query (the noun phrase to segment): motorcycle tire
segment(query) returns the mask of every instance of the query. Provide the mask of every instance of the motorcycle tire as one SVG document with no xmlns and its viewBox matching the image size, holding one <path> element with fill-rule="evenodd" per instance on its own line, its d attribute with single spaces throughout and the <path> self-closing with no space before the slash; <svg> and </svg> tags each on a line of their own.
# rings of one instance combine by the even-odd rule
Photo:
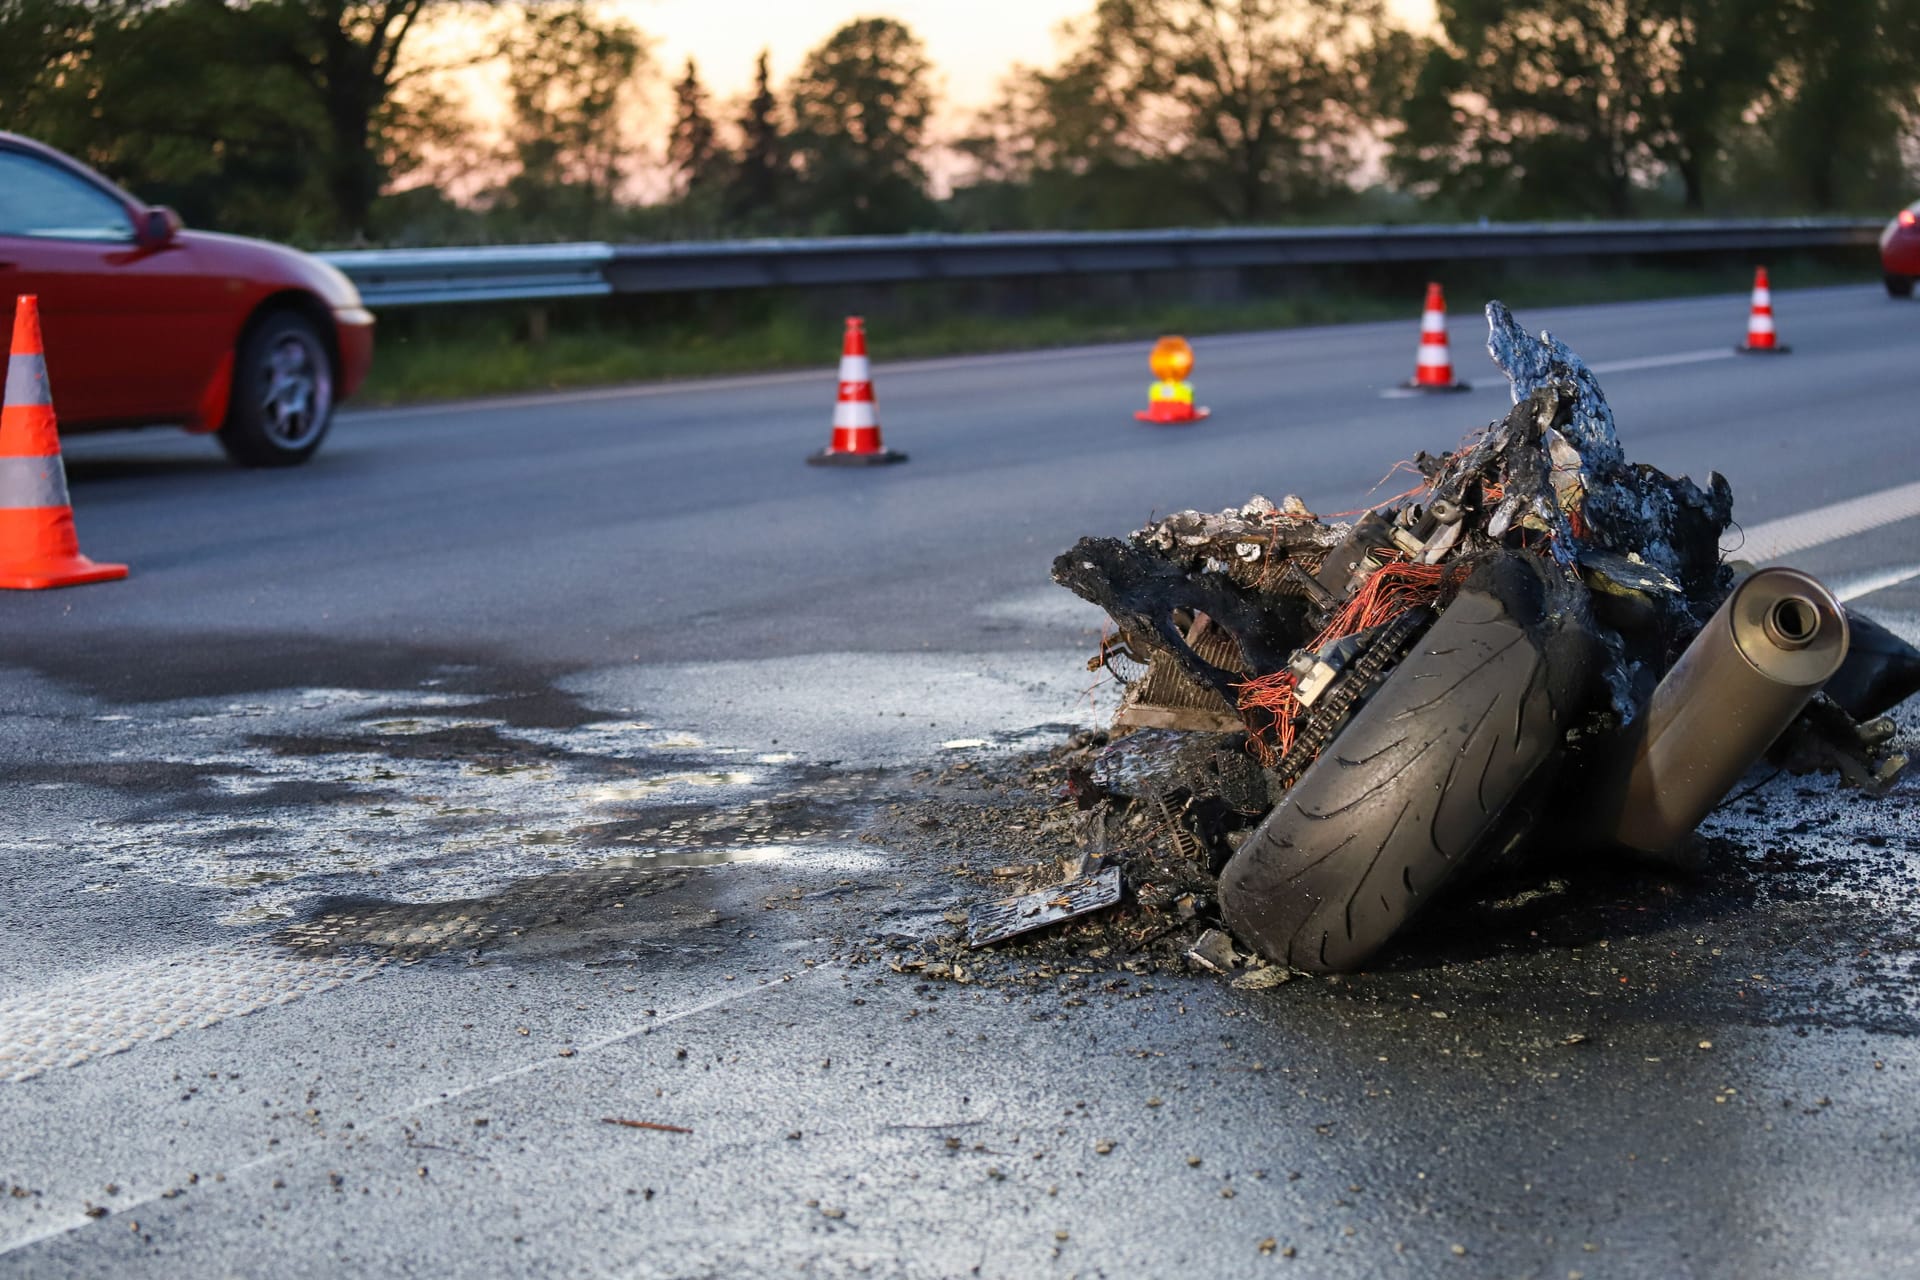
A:
<svg viewBox="0 0 1920 1280">
<path fill-rule="evenodd" d="M 1485 563 L 1235 854 L 1222 874 L 1220 900 L 1225 920 L 1237 935 L 1275 962 L 1308 971 L 1348 971 L 1363 965 L 1427 903 L 1498 852 L 1489 838 L 1565 745 L 1567 729 L 1586 704 L 1600 662 L 1597 642 L 1568 609 L 1551 605 L 1553 587 L 1536 556 L 1508 553 Z"/>
</svg>

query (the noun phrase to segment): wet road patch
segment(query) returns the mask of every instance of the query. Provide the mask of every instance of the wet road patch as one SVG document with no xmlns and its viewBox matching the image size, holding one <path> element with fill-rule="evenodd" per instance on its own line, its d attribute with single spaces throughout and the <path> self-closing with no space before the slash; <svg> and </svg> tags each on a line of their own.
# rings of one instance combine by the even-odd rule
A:
<svg viewBox="0 0 1920 1280">
<path fill-rule="evenodd" d="M 692 734 L 640 720 L 590 720 L 571 729 L 522 728 L 461 713 L 468 696 L 415 691 L 295 690 L 234 704 L 155 707 L 94 725 L 106 756 L 41 766 L 48 785 L 109 790 L 123 797 L 120 814 L 90 824 L 86 853 L 106 886 L 148 879 L 223 892 L 222 924 L 236 926 L 290 919 L 314 895 L 375 893 L 383 899 L 453 901 L 489 893 L 516 879 L 693 849 L 708 850 L 707 863 L 834 855 L 828 846 L 843 844 L 877 774 L 827 771 L 784 754 L 708 748 Z"/>
</svg>

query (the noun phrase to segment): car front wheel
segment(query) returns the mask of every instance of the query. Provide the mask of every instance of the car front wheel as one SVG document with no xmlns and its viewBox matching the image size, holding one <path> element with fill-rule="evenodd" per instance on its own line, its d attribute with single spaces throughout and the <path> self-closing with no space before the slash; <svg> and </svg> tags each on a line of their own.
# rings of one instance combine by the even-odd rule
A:
<svg viewBox="0 0 1920 1280">
<path fill-rule="evenodd" d="M 1912 297 L 1915 286 L 1915 277 L 1888 272 L 1884 275 L 1885 287 L 1890 297 L 1901 298 Z"/>
<path fill-rule="evenodd" d="M 317 449 L 330 424 L 334 403 L 333 369 L 327 346 L 316 324 L 297 312 L 281 311 L 268 316 L 247 335 L 237 352 L 232 393 L 227 416 L 218 437 L 231 459 L 248 466 L 292 466 L 306 461 Z"/>
</svg>

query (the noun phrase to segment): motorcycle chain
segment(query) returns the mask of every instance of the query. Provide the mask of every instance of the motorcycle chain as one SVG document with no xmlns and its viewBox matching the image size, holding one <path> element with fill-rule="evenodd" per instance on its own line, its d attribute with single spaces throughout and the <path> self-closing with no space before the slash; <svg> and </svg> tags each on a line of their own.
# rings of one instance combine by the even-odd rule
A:
<svg viewBox="0 0 1920 1280">
<path fill-rule="evenodd" d="M 1297 733 L 1291 748 L 1275 767 L 1284 785 L 1291 787 L 1331 742 L 1360 703 L 1433 620 L 1433 610 L 1416 606 L 1383 625 L 1359 655 L 1314 706 Z"/>
</svg>

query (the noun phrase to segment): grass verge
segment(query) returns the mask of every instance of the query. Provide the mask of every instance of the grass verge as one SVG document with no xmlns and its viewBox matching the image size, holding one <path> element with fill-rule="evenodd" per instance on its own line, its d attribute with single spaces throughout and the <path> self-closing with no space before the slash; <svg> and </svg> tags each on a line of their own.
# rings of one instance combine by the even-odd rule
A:
<svg viewBox="0 0 1920 1280">
<path fill-rule="evenodd" d="M 864 310 L 870 317 L 876 358 L 907 358 L 1151 339 L 1161 333 L 1204 334 L 1386 319 L 1417 321 L 1420 293 L 1402 270 L 1341 288 L 1317 282 L 1264 296 L 1221 301 L 1149 297 L 1150 289 L 1110 280 L 1076 298 L 1064 298 L 1062 281 L 1012 287 L 912 285 L 881 292 L 850 290 L 804 297 L 789 293 L 729 294 L 557 304 L 538 316 L 526 305 L 384 314 L 373 373 L 358 402 L 376 405 L 830 365 L 838 353 L 838 314 Z M 1750 279 L 1740 267 L 1603 266 L 1455 264 L 1444 273 L 1454 315 L 1475 313 L 1484 298 L 1499 297 L 1517 309 L 1744 291 Z M 1859 263 L 1810 257 L 1779 259 L 1771 272 L 1776 289 L 1865 282 L 1878 278 Z M 1743 317 L 1734 314 L 1727 324 L 1737 338 Z"/>
</svg>

